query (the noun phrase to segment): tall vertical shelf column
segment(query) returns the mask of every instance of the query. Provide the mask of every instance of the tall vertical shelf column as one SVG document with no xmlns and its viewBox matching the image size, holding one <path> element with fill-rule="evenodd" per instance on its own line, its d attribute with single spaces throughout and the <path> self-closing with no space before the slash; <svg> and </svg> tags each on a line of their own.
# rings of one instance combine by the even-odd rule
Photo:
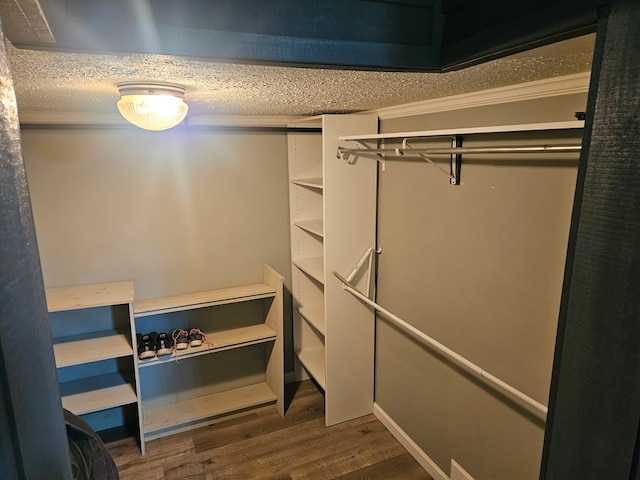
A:
<svg viewBox="0 0 640 480">
<path fill-rule="evenodd" d="M 374 115 L 322 115 L 291 124 L 288 136 L 290 195 L 294 346 L 297 360 L 295 367 L 296 381 L 312 377 L 325 392 L 326 425 L 331 425 L 370 413 L 373 406 L 373 387 L 374 313 L 342 290 L 340 282 L 331 275 L 330 271 L 350 272 L 368 248 L 376 246 L 376 188 L 377 168 L 374 162 L 359 162 L 355 165 L 347 165 L 336 157 L 340 136 L 377 133 L 378 118 Z"/>
<path fill-rule="evenodd" d="M 290 194 L 292 271 L 292 281 L 294 308 L 294 347 L 298 361 L 295 366 L 295 376 L 298 381 L 307 378 L 306 373 L 313 377 L 321 387 L 325 389 L 325 359 L 324 338 L 325 326 L 324 303 L 324 246 L 322 142 L 320 131 L 323 120 L 319 117 L 315 117 L 295 125 L 300 129 L 288 135 Z"/>
<path fill-rule="evenodd" d="M 137 364 L 137 357 L 134 353 L 135 335 L 133 320 L 134 287 L 132 281 L 126 281 L 46 289 L 46 294 L 53 340 L 54 354 L 57 368 L 63 407 L 84 419 L 98 432 L 133 422 L 140 438 L 142 454 L 145 450 L 142 435 L 142 414 L 140 398 L 140 386 Z"/>
</svg>

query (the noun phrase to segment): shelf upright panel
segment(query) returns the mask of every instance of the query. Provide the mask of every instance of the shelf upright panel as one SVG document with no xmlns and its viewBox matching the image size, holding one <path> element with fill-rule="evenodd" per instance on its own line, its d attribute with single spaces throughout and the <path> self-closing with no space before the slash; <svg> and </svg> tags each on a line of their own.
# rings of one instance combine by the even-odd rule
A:
<svg viewBox="0 0 640 480">
<path fill-rule="evenodd" d="M 322 115 L 308 120 L 309 124 L 321 128 L 313 133 L 296 131 L 288 132 L 290 195 L 294 348 L 296 353 L 295 376 L 297 381 L 312 377 L 325 390 L 326 424 L 330 425 L 373 412 L 373 384 L 374 316 L 372 312 L 344 293 L 331 274 L 332 269 L 348 275 L 368 248 L 376 247 L 376 205 L 377 171 L 376 162 L 358 162 L 349 165 L 336 157 L 338 146 L 349 146 L 339 136 L 377 134 L 378 120 L 376 115 Z M 312 196 L 309 191 L 321 189 L 321 195 Z M 314 244 L 308 237 L 319 239 Z"/>
<path fill-rule="evenodd" d="M 377 161 L 348 163 L 336 157 L 337 147 L 349 145 L 339 140 L 340 136 L 376 133 L 378 128 L 377 115 L 324 115 L 323 120 L 324 240 L 325 309 L 326 323 L 325 341 L 326 359 L 326 425 L 332 425 L 373 412 L 374 378 L 375 318 L 372 310 L 352 296 L 345 293 L 340 282 L 330 273 L 334 270 L 348 275 L 369 248 L 376 246 Z"/>
</svg>

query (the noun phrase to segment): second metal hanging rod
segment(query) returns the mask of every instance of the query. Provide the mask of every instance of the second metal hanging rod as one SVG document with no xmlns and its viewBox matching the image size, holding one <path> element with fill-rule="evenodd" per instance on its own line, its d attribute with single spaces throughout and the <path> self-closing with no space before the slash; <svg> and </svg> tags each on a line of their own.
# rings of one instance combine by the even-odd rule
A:
<svg viewBox="0 0 640 480">
<path fill-rule="evenodd" d="M 512 153 L 516 154 L 545 153 L 579 153 L 581 149 L 581 145 L 573 144 L 568 145 L 543 145 L 508 147 L 454 147 L 432 148 L 373 148 L 369 149 L 363 148 L 351 148 L 339 147 L 337 155 L 340 158 L 353 155 L 376 155 L 407 156 L 465 154 L 503 154 Z"/>
</svg>

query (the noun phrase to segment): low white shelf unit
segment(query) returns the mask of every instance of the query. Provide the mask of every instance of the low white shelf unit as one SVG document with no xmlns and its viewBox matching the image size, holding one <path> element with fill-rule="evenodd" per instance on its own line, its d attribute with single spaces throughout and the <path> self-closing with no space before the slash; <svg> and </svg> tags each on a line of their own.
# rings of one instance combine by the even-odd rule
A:
<svg viewBox="0 0 640 480">
<path fill-rule="evenodd" d="M 133 309 L 134 291 L 133 282 L 127 281 L 75 286 L 52 288 L 45 290 L 52 333 L 53 346 L 63 407 L 87 421 L 95 431 L 102 431 L 121 426 L 134 415 L 138 436 L 142 430 L 141 420 L 140 387 L 135 349 L 135 333 L 133 323 Z M 144 454 L 144 444 L 141 440 L 141 449 Z"/>
<path fill-rule="evenodd" d="M 190 329 L 197 328 L 204 332 L 206 341 L 200 346 L 177 351 L 172 355 L 165 355 L 139 361 L 142 390 L 143 436 L 147 440 L 215 422 L 224 416 L 275 403 L 279 413 L 284 414 L 284 396 L 283 319 L 283 279 L 271 266 L 265 265 L 263 283 L 140 301 L 134 303 L 134 314 L 138 333 L 169 332 L 174 328 Z"/>
</svg>

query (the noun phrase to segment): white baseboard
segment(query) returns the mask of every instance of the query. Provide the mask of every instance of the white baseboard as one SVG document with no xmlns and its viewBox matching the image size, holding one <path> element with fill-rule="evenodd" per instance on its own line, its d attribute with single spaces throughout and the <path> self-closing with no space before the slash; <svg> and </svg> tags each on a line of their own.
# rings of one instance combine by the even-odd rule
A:
<svg viewBox="0 0 640 480">
<path fill-rule="evenodd" d="M 374 403 L 374 409 L 373 413 L 402 445 L 435 480 L 450 480 L 449 478 L 427 454 L 397 425 L 378 404 Z"/>
<path fill-rule="evenodd" d="M 453 459 L 451 459 L 451 476 L 450 480 L 475 480 L 472 476 Z"/>
</svg>

